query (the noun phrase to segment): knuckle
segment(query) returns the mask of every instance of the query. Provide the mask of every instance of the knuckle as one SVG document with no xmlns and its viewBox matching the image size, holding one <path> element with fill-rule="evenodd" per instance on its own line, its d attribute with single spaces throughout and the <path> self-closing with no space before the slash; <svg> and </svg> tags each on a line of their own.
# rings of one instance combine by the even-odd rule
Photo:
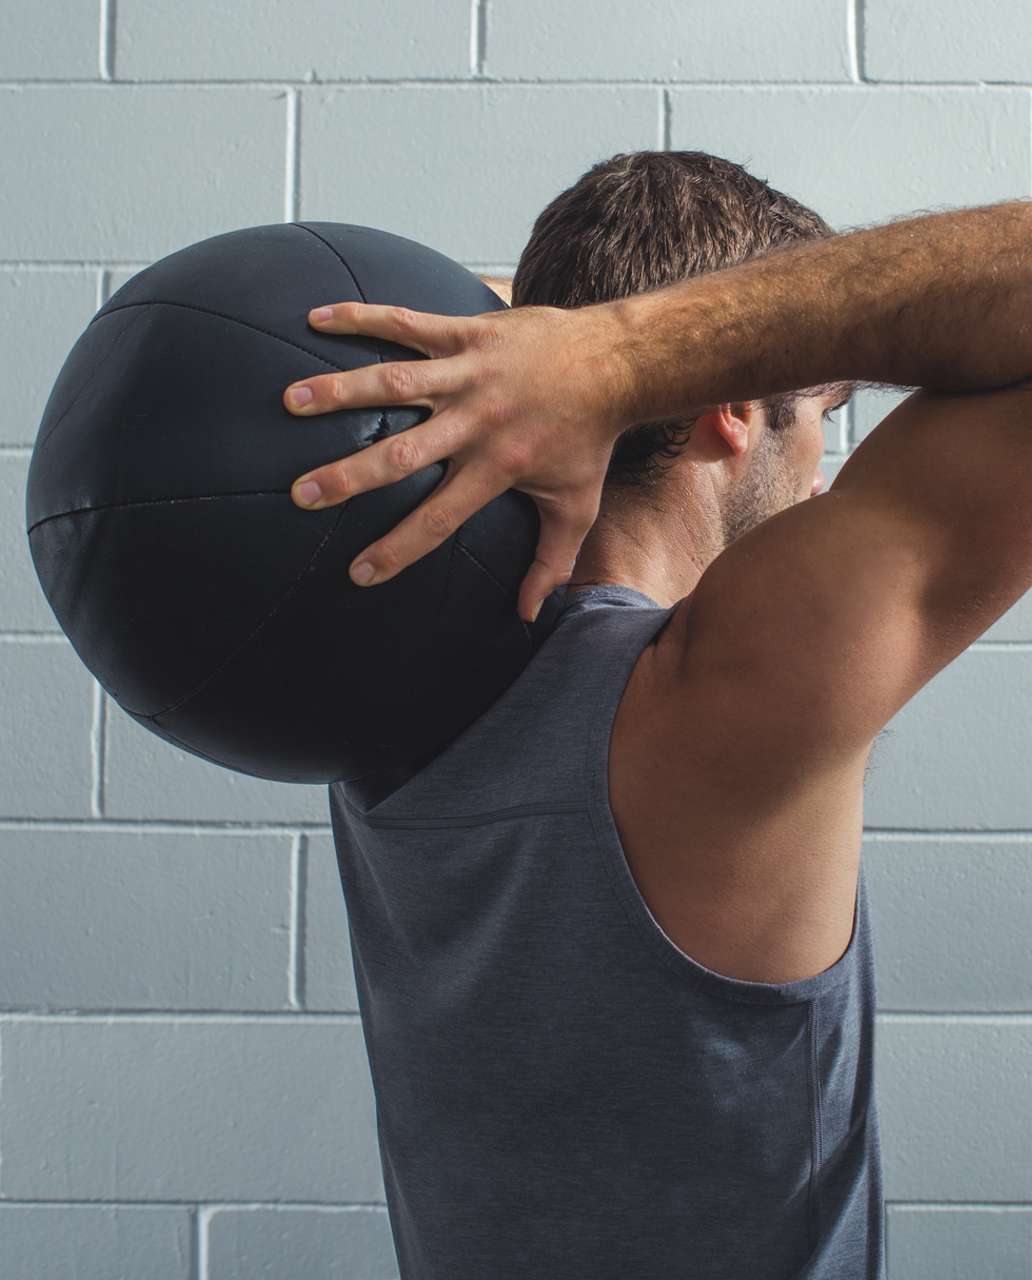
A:
<svg viewBox="0 0 1032 1280">
<path fill-rule="evenodd" d="M 313 473 L 325 495 L 336 500 L 347 498 L 349 491 L 348 475 L 344 462 L 339 462 L 330 465 L 317 472 Z"/>
<path fill-rule="evenodd" d="M 473 318 L 470 323 L 467 333 L 467 342 L 469 347 L 476 351 L 489 351 L 496 347 L 500 340 L 499 326 L 488 320 Z"/>
<path fill-rule="evenodd" d="M 388 462 L 395 471 L 407 474 L 418 468 L 418 453 L 414 444 L 407 436 L 403 435 L 391 441 L 388 446 L 387 453 Z"/>
<path fill-rule="evenodd" d="M 524 475 L 530 467 L 532 459 L 532 449 L 524 442 L 517 440 L 507 440 L 498 444 L 497 455 L 498 462 L 504 472 L 514 475 Z"/>
<path fill-rule="evenodd" d="M 339 403 L 343 401 L 344 395 L 344 388 L 341 379 L 332 375 L 325 385 L 327 397 L 330 403 Z"/>
<path fill-rule="evenodd" d="M 392 309 L 392 317 L 395 324 L 400 330 L 409 330 L 415 322 L 415 313 L 409 308 L 402 306 L 394 306 Z"/>
<path fill-rule="evenodd" d="M 396 362 L 383 366 L 384 376 L 388 392 L 393 396 L 402 397 L 408 396 L 414 391 L 415 383 L 412 370 L 406 362 Z"/>
<path fill-rule="evenodd" d="M 426 531 L 433 537 L 443 539 L 450 535 L 454 527 L 454 516 L 450 510 L 438 505 L 427 507 L 424 512 L 423 519 Z"/>
<path fill-rule="evenodd" d="M 509 416 L 509 409 L 505 402 L 497 398 L 487 398 L 479 408 L 481 418 L 488 426 L 495 427 L 502 425 Z"/>
<path fill-rule="evenodd" d="M 386 542 L 370 551 L 370 556 L 379 567 L 379 572 L 392 576 L 398 572 L 402 566 L 399 552 L 393 544 Z"/>
</svg>

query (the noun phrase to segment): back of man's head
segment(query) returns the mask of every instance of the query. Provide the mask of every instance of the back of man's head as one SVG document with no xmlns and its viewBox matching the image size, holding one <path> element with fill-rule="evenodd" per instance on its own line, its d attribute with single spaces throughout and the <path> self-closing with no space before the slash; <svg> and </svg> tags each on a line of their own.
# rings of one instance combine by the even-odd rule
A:
<svg viewBox="0 0 1032 1280">
<path fill-rule="evenodd" d="M 728 160 L 700 151 L 646 151 L 619 154 L 595 165 L 559 195 L 538 216 L 513 278 L 512 304 L 577 307 L 642 292 L 733 265 L 802 240 L 831 236 L 835 233 L 819 214 Z M 691 432 L 692 421 L 681 420 L 639 425 L 622 436 L 613 451 L 606 484 L 650 487 L 661 478 L 663 458 L 673 459 Z M 775 433 L 791 425 L 801 392 L 787 392 L 764 399 L 769 427 Z"/>
</svg>

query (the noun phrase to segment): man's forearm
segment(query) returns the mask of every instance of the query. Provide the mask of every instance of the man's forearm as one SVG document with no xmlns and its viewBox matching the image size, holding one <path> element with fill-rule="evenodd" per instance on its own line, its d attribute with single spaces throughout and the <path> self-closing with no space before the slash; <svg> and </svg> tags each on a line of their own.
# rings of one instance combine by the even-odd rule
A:
<svg viewBox="0 0 1032 1280">
<path fill-rule="evenodd" d="M 859 381 L 946 391 L 989 389 L 1032 377 L 1032 201 L 1017 201 L 917 216 L 814 241 L 805 241 L 734 266 L 611 303 L 633 373 L 630 410 L 636 422 L 671 418 L 707 405 L 749 400 L 837 381 Z"/>
</svg>

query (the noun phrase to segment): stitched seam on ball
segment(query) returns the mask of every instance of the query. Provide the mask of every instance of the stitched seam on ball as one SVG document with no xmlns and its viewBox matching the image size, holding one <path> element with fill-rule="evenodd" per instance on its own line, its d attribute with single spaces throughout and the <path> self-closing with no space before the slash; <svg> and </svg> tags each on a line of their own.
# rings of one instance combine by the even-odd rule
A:
<svg viewBox="0 0 1032 1280">
<path fill-rule="evenodd" d="M 101 359 L 96 362 L 87 378 L 76 392 L 70 402 L 60 414 L 45 435 L 37 439 L 35 448 L 38 452 L 43 448 L 66 418 L 70 411 L 78 402 L 83 393 L 93 382 L 100 370 L 118 347 L 120 340 L 130 326 L 127 322 L 115 336 L 108 349 Z"/>
<path fill-rule="evenodd" d="M 455 542 L 457 547 L 463 551 L 473 562 L 501 591 L 505 592 L 505 586 L 490 570 L 487 565 L 483 563 L 471 552 L 469 548 L 456 537 Z"/>
<path fill-rule="evenodd" d="M 363 303 L 368 303 L 367 296 L 350 265 L 344 260 L 336 249 L 320 234 L 307 224 L 298 222 L 291 224 L 306 231 L 319 241 L 337 259 L 347 272 L 360 296 Z"/>
<path fill-rule="evenodd" d="M 222 672 L 246 647 L 271 618 L 279 611 L 294 592 L 301 580 L 312 568 L 327 544 L 334 536 L 346 512 L 344 507 L 317 547 L 308 561 L 272 607 L 256 624 L 253 629 L 223 660 L 220 664 L 182 698 L 176 703 L 159 711 L 150 713 L 140 712 L 136 714 L 147 715 L 155 718 L 172 713 L 196 696 Z"/>
<path fill-rule="evenodd" d="M 90 322 L 90 326 L 97 320 L 126 309 L 159 305 L 176 307 L 210 315 L 266 335 L 307 354 L 333 369 L 343 372 L 351 371 L 330 361 L 320 354 L 282 335 L 245 320 L 208 308 L 180 302 L 158 299 L 150 299 L 143 301 L 125 304 L 105 311 Z M 370 337 L 369 341 L 380 341 Z M 376 352 L 378 362 L 381 356 Z"/>
<path fill-rule="evenodd" d="M 134 303 L 125 303 L 120 306 L 104 308 L 93 317 L 87 326 L 88 328 L 99 319 L 124 309 L 155 304 L 162 305 L 178 306 L 221 318 L 276 338 L 297 349 L 303 351 L 340 372 L 347 371 L 329 361 L 317 353 L 293 341 L 253 323 L 212 309 L 186 303 L 165 301 L 158 299 L 149 299 Z M 296 222 L 287 224 L 306 231 L 322 244 L 334 256 L 347 272 L 364 303 L 368 301 L 365 293 L 349 265 L 331 245 L 320 234 L 304 223 Z M 381 354 L 376 352 L 377 361 L 382 363 Z"/>
<path fill-rule="evenodd" d="M 196 502 L 217 500 L 232 497 L 261 496 L 288 496 L 291 490 L 273 490 L 271 491 L 250 491 L 228 492 L 205 495 L 177 495 L 71 509 L 67 511 L 55 513 L 36 522 L 26 530 L 27 535 L 51 520 L 77 515 L 109 510 L 152 505 L 165 505 L 183 502 Z"/>
<path fill-rule="evenodd" d="M 482 563 L 456 535 L 455 546 L 463 552 L 504 594 L 506 590 L 504 585 L 490 570 L 486 564 Z M 530 625 L 516 612 L 528 643 L 531 643 Z"/>
</svg>

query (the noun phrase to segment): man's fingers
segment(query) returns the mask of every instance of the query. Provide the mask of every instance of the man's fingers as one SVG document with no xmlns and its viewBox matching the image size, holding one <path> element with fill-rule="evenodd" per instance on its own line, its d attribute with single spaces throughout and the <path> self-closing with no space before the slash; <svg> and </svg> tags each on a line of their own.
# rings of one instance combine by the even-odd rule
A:
<svg viewBox="0 0 1032 1280">
<path fill-rule="evenodd" d="M 357 369 L 318 375 L 290 385 L 285 390 L 283 404 L 296 416 L 307 416 L 352 407 L 374 407 L 400 405 L 420 405 L 433 408 L 435 398 L 453 393 L 463 385 L 464 367 L 458 357 L 435 360 L 414 360 L 368 365 Z M 300 388 L 310 390 L 311 397 L 305 404 L 298 404 L 293 397 Z"/>
<path fill-rule="evenodd" d="M 433 408 L 432 397 L 456 391 L 462 386 L 461 371 L 449 357 L 465 349 L 475 318 L 442 316 L 401 307 L 349 302 L 328 305 L 329 317 L 323 321 L 315 318 L 316 309 L 309 313 L 309 322 L 324 333 L 359 334 L 386 339 L 437 359 L 387 362 L 315 376 L 293 383 L 285 389 L 283 403 L 289 411 L 303 417 L 349 407 L 378 407 L 382 405 L 422 405 Z"/>
<path fill-rule="evenodd" d="M 509 479 L 497 469 L 473 464 L 460 468 L 450 459 L 448 471 L 432 495 L 385 537 L 356 556 L 349 570 L 353 580 L 365 586 L 378 585 L 393 578 L 404 569 L 441 545 L 468 519 L 509 487 Z M 360 578 L 354 571 L 363 563 L 371 565 L 374 572 L 371 578 Z"/>
<path fill-rule="evenodd" d="M 397 343 L 431 356 L 452 354 L 459 350 L 469 326 L 469 317 L 449 317 L 402 307 L 348 301 L 314 309 L 309 314 L 310 323 L 322 332 L 371 336 Z M 315 313 L 328 308 L 330 315 L 322 320 Z"/>
<path fill-rule="evenodd" d="M 335 505 L 364 492 L 394 483 L 433 463 L 454 457 L 468 437 L 453 414 L 443 410 L 423 423 L 377 442 L 298 477 L 293 483 L 291 496 L 297 504 L 311 510 Z M 318 485 L 320 493 L 316 501 L 308 501 L 300 486 L 311 483 Z"/>
</svg>

